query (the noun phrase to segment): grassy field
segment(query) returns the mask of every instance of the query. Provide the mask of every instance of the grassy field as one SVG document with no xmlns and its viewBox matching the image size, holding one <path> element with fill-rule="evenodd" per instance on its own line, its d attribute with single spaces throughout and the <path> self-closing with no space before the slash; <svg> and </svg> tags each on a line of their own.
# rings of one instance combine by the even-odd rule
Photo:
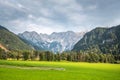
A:
<svg viewBox="0 0 120 80">
<path fill-rule="evenodd" d="M 31 61 L 10 61 L 0 60 L 0 80 L 120 80 L 120 64 L 111 64 L 95 63 L 90 63 L 74 62 L 47 62 Z"/>
</svg>

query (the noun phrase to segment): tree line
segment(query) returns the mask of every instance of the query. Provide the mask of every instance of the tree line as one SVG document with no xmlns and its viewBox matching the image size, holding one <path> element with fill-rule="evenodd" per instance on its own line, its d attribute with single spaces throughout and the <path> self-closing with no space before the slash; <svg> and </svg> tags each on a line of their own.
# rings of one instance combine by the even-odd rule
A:
<svg viewBox="0 0 120 80">
<path fill-rule="evenodd" d="M 120 54 L 114 54 L 108 53 L 104 54 L 99 52 L 98 54 L 98 52 L 88 51 L 87 52 L 83 51 L 76 52 L 72 51 L 68 51 L 60 53 L 55 53 L 48 51 L 21 51 L 17 50 L 13 51 L 9 51 L 7 52 L 0 48 L 0 59 L 7 60 L 7 59 L 18 60 L 32 60 L 47 61 L 65 61 L 80 62 L 94 62 L 98 63 L 96 62 L 107 63 L 118 63 L 120 60 Z"/>
</svg>

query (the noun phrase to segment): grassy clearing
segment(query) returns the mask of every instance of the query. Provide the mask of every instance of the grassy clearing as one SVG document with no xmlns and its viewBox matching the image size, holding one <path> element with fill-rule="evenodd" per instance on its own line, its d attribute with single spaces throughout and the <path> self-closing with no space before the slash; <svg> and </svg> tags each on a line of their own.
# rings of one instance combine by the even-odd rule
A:
<svg viewBox="0 0 120 80">
<path fill-rule="evenodd" d="M 31 61 L 5 61 L 0 60 L 0 65 L 2 65 L 2 67 L 0 67 L 0 80 L 120 80 L 120 64 L 112 64 L 96 63 L 90 63 L 74 62 L 47 62 Z M 5 67 L 7 66 L 19 67 L 26 68 L 30 68 L 28 69 L 23 69 L 15 68 Z M 64 70 L 54 70 L 57 68 L 66 69 Z M 42 71 L 42 69 L 33 69 L 36 68 L 44 68 Z M 46 68 L 52 68 L 50 69 L 49 69 Z M 47 69 L 46 71 L 44 69 Z"/>
</svg>

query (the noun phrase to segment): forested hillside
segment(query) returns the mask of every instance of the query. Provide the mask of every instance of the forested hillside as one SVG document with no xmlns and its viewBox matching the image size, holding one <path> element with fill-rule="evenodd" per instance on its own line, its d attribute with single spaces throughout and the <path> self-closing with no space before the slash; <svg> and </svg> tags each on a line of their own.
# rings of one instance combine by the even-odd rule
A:
<svg viewBox="0 0 120 80">
<path fill-rule="evenodd" d="M 115 26 L 110 28 L 101 28 L 101 27 L 93 29 L 93 30 L 85 34 L 83 38 L 77 43 L 75 45 L 73 49 L 73 51 L 85 51 L 92 52 L 90 51 L 101 53 L 106 53 L 119 54 L 120 52 L 120 25 L 117 25 L 119 26 Z"/>
<path fill-rule="evenodd" d="M 2 26 L 0 26 L 0 44 L 6 48 L 6 49 L 11 50 L 31 50 L 32 48 L 21 40 L 17 35 L 11 32 L 7 29 Z"/>
</svg>

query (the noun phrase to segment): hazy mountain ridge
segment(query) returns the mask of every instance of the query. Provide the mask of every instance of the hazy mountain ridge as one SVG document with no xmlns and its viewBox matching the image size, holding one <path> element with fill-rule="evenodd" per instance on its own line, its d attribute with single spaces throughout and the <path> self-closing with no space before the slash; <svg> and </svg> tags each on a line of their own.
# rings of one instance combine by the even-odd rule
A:
<svg viewBox="0 0 120 80">
<path fill-rule="evenodd" d="M 64 32 L 60 32 L 56 33 L 58 32 L 53 32 L 53 33 L 49 35 L 40 33 L 41 34 L 36 33 L 35 31 L 31 32 L 26 31 L 23 33 L 21 33 L 17 35 L 23 39 L 23 40 L 27 41 L 27 43 L 35 48 L 35 49 L 40 50 L 47 50 L 55 52 L 60 52 L 64 51 L 71 50 L 76 42 L 80 40 L 85 33 L 77 33 L 70 31 Z"/>
</svg>

